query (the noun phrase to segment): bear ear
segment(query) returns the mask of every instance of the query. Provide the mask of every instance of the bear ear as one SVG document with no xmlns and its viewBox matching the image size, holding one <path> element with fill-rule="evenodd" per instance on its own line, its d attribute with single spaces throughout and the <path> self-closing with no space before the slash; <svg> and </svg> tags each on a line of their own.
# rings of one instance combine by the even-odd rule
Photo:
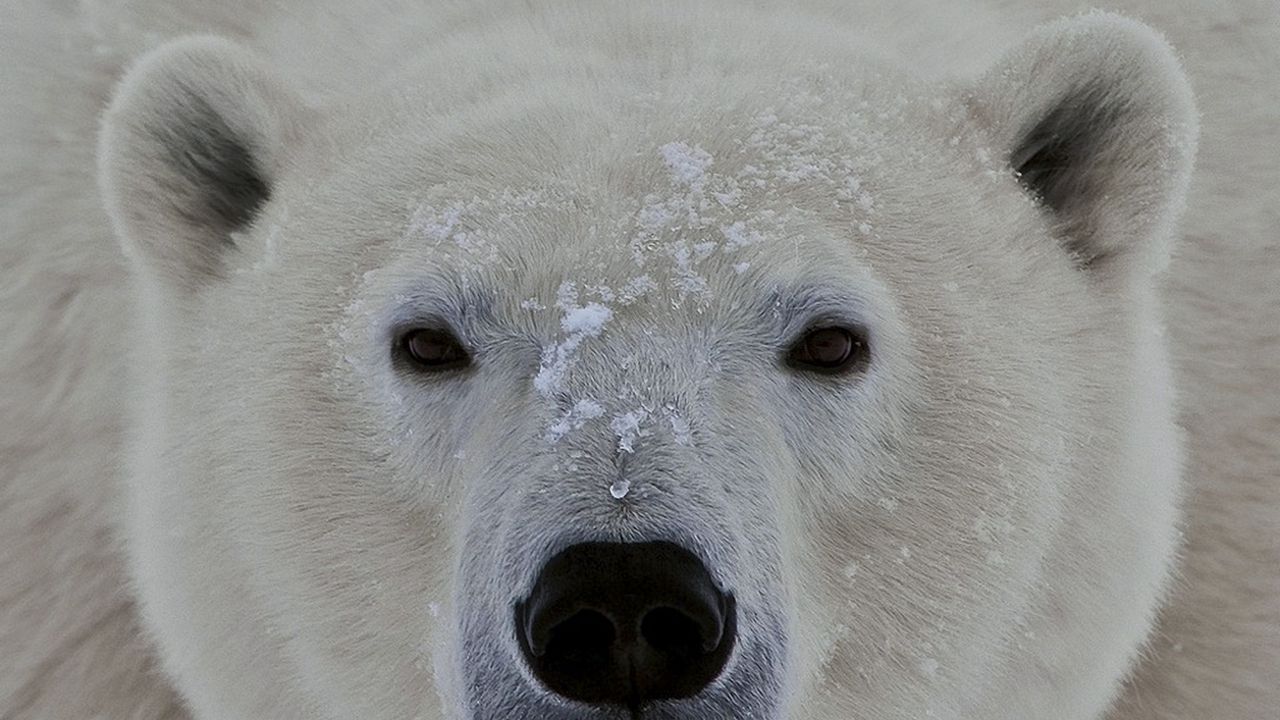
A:
<svg viewBox="0 0 1280 720">
<path fill-rule="evenodd" d="M 1107 265 L 1155 270 L 1167 263 L 1173 227 L 1183 207 L 1198 135 L 1198 123 L 1189 84 L 1171 48 L 1158 33 L 1141 23 L 1111 14 L 1094 13 L 1042 26 L 980 78 L 967 97 L 978 122 L 994 134 L 995 149 L 1049 215 L 1065 247 L 1081 267 L 1098 268 Z"/>
<path fill-rule="evenodd" d="M 271 197 L 289 147 L 297 144 L 307 112 L 299 98 L 282 84 L 254 54 L 232 42 L 214 37 L 188 37 L 171 42 L 144 56 L 125 76 L 104 118 L 99 144 L 99 181 L 106 209 L 130 259 L 161 279 L 189 289 L 220 276 L 228 253 L 235 250 L 235 234 L 250 227 Z"/>
</svg>

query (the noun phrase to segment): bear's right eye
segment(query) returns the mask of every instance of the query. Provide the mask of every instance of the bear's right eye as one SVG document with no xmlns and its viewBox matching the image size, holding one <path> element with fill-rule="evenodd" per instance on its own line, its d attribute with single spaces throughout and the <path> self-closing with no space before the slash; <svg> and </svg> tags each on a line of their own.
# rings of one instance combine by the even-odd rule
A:
<svg viewBox="0 0 1280 720">
<path fill-rule="evenodd" d="M 433 372 L 461 369 L 468 366 L 471 361 L 470 355 L 457 337 L 447 330 L 428 328 L 418 328 L 404 333 L 399 341 L 399 345 L 405 357 L 418 369 Z"/>
<path fill-rule="evenodd" d="M 789 350 L 786 360 L 791 367 L 823 374 L 838 374 L 863 369 L 869 361 L 870 353 L 866 329 L 855 327 L 825 326 L 811 329 L 795 342 Z"/>
</svg>

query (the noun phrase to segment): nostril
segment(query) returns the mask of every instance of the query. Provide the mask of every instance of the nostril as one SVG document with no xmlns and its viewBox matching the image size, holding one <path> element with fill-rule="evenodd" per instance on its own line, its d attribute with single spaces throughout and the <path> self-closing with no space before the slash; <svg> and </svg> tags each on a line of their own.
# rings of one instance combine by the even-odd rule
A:
<svg viewBox="0 0 1280 720">
<path fill-rule="evenodd" d="M 617 635 L 614 624 L 602 614 L 593 610 L 583 609 L 550 629 L 550 638 L 543 653 L 535 653 L 539 655 L 548 655 L 558 658 L 563 663 L 573 665 L 585 665 L 607 662 L 609 658 L 609 650 Z"/>
<path fill-rule="evenodd" d="M 695 620 L 679 610 L 669 607 L 658 607 L 646 613 L 641 622 L 641 635 L 652 647 L 675 658 L 686 661 L 702 653 L 710 652 L 718 646 L 720 638 L 719 627 L 713 632 L 705 632 L 702 626 Z"/>
</svg>

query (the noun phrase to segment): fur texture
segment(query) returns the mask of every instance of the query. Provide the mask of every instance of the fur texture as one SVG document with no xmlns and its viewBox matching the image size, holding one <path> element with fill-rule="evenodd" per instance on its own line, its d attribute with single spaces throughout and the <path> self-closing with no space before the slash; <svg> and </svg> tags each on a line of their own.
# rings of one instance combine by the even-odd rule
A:
<svg viewBox="0 0 1280 720">
<path fill-rule="evenodd" d="M 672 539 L 693 550 L 739 601 L 741 643 L 719 682 L 690 703 L 655 703 L 645 718 L 984 718 L 1257 720 L 1280 704 L 1280 283 L 1276 283 L 1280 128 L 1280 17 L 1267 3 L 1119 7 L 1167 31 L 1185 63 L 1147 26 L 1101 13 L 1035 26 L 1076 7 L 1009 8 L 1000 3 L 570 4 L 535 12 L 522 3 L 319 3 L 304 12 L 254 3 L 86 3 L 68 9 L 20 0 L 0 30 L 9 100 L 0 109 L 0 373 L 0 718 L 102 717 L 161 718 L 611 718 L 551 697 L 518 662 L 508 610 L 555 551 L 583 539 Z M 781 367 L 777 355 L 807 327 L 835 322 L 869 328 L 873 362 L 856 378 L 815 378 Z M 447 324 L 473 349 L 475 368 L 449 377 L 416 375 L 393 350 L 399 332 L 425 324 Z"/>
</svg>

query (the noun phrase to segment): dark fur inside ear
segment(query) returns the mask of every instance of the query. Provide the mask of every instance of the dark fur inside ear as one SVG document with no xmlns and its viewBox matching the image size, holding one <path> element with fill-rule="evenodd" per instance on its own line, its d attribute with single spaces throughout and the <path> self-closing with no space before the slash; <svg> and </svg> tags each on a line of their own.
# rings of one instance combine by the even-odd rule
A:
<svg viewBox="0 0 1280 720">
<path fill-rule="evenodd" d="M 126 76 L 105 116 L 99 146 L 99 179 L 104 201 L 126 253 L 147 273 L 167 283 L 191 290 L 225 275 L 228 264 L 245 260 L 229 253 L 237 232 L 249 231 L 266 209 L 291 154 L 300 146 L 310 113 L 298 96 L 277 77 L 271 65 L 243 47 L 222 39 L 200 36 L 176 40 L 145 55 Z"/>
<path fill-rule="evenodd" d="M 257 159 L 250 140 L 234 131 L 227 121 L 203 98 L 190 87 L 180 87 L 178 91 L 185 96 L 174 107 L 176 116 L 163 123 L 151 123 L 147 129 L 163 146 L 170 159 L 171 166 L 187 187 L 187 192 L 180 192 L 173 198 L 175 211 L 189 223 L 215 230 L 223 242 L 230 244 L 230 233 L 248 226 L 270 198 L 271 187 Z"/>
<path fill-rule="evenodd" d="M 1095 276 L 1124 277 L 1135 271 L 1145 277 L 1168 261 L 1174 224 L 1184 204 L 1196 143 L 1198 125 L 1189 85 L 1170 47 L 1159 34 L 1135 21 L 1105 13 L 1093 13 L 1041 26 L 981 77 L 967 98 L 979 123 L 986 128 L 1025 191 L 1036 198 L 1055 237 L 1078 265 L 1094 271 Z"/>
<path fill-rule="evenodd" d="M 1081 88 L 1065 96 L 1040 118 L 1022 131 L 1008 158 L 1009 165 L 1016 173 L 1020 183 L 1053 213 L 1063 227 L 1064 242 L 1079 264 L 1087 266 L 1104 258 L 1103 247 L 1087 242 L 1091 229 L 1082 222 L 1089 217 L 1088 208 L 1096 206 L 1106 192 L 1103 181 L 1109 160 L 1107 150 L 1113 132 L 1125 126 L 1125 109 L 1122 103 L 1097 88 Z"/>
</svg>

